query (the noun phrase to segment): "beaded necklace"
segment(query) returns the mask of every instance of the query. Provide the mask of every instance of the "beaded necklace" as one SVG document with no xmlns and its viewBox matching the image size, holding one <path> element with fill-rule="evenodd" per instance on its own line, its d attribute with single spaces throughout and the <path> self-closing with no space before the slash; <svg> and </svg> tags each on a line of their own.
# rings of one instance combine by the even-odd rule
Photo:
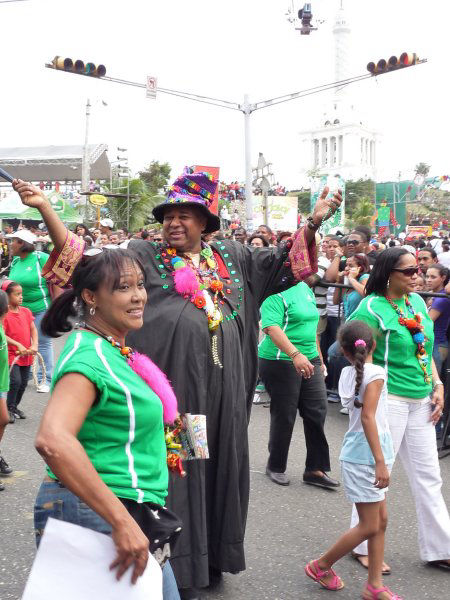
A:
<svg viewBox="0 0 450 600">
<path fill-rule="evenodd" d="M 200 253 L 201 259 L 207 265 L 208 269 L 201 269 L 202 261 L 197 268 L 189 257 L 183 258 L 177 255 L 176 249 L 171 247 L 167 248 L 167 253 L 172 257 L 170 262 L 174 270 L 173 274 L 176 292 L 186 298 L 190 297 L 191 302 L 198 308 L 205 311 L 208 321 L 208 327 L 211 332 L 215 331 L 223 320 L 222 312 L 219 307 L 219 297 L 223 297 L 223 285 L 217 273 L 217 264 L 210 246 L 204 246 Z M 209 289 L 213 294 L 212 299 L 208 291 Z"/>
<path fill-rule="evenodd" d="M 427 367 L 429 360 L 424 343 L 425 342 L 424 327 L 421 322 L 421 315 L 415 312 L 411 304 L 406 293 L 403 297 L 405 304 L 410 315 L 409 317 L 396 305 L 388 295 L 385 296 L 387 301 L 399 316 L 398 322 L 407 328 L 411 335 L 413 340 L 417 345 L 416 356 L 424 376 L 424 380 L 427 384 L 431 383 L 431 379 L 427 372 Z"/>
<path fill-rule="evenodd" d="M 222 321 L 230 321 L 236 319 L 243 300 L 243 294 L 244 288 L 224 245 L 219 245 L 220 250 L 224 250 L 223 258 L 225 262 L 221 267 L 218 263 L 210 246 L 203 242 L 200 254 L 200 264 L 196 265 L 188 253 L 178 257 L 176 249 L 165 244 L 161 245 L 155 257 L 161 261 L 158 265 L 158 269 L 165 270 L 172 270 L 175 291 L 185 299 L 190 299 L 194 306 L 205 311 L 208 322 L 208 329 L 212 333 L 211 342 L 211 349 L 214 365 L 223 368 L 219 358 L 218 340 L 216 331 Z M 226 295 L 232 295 L 231 282 L 238 284 L 237 291 L 237 303 L 235 309 L 229 315 L 224 315 L 219 305 L 225 305 Z M 166 272 L 160 273 L 161 279 L 166 279 Z M 164 282 L 163 289 L 168 289 L 169 285 Z M 220 271 L 225 269 L 225 275 Z M 231 268 L 227 273 L 226 268 Z M 225 288 L 225 284 L 231 286 Z M 208 291 L 212 291 L 212 296 Z"/>
</svg>

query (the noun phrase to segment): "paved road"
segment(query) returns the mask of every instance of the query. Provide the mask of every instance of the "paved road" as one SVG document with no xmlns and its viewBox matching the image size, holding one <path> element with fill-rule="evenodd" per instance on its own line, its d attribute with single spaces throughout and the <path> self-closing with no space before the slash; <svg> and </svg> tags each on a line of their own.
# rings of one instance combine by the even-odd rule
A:
<svg viewBox="0 0 450 600">
<path fill-rule="evenodd" d="M 301 478 L 305 455 L 303 432 L 299 421 L 294 434 L 288 469 L 292 484 L 284 489 L 270 482 L 264 474 L 268 433 L 269 410 L 262 406 L 254 406 L 250 428 L 251 462 L 251 499 L 246 540 L 247 570 L 238 576 L 226 575 L 219 589 L 206 595 L 208 600 L 321 600 L 328 594 L 303 574 L 303 565 L 322 551 L 348 526 L 350 507 L 342 492 L 332 492 L 304 485 Z M 1 527 L 0 562 L 0 600 L 20 600 L 34 555 L 34 543 L 32 513 L 35 494 L 43 475 L 43 463 L 32 446 L 39 419 L 47 400 L 47 395 L 34 393 L 34 386 L 30 386 L 22 402 L 28 418 L 7 428 L 2 446 L 4 456 L 16 470 L 14 476 L 3 480 L 7 485 L 6 490 L 0 493 Z M 389 525 L 387 539 L 387 558 L 394 572 L 385 582 L 407 600 L 438 599 L 448 597 L 449 575 L 425 566 L 419 560 L 415 511 L 405 476 L 400 465 L 395 466 L 389 499 Z M 331 450 L 333 474 L 338 474 L 338 455 L 341 441 L 346 429 L 347 417 L 339 414 L 337 405 L 328 405 L 327 434 Z M 337 566 L 347 585 L 338 595 L 339 600 L 358 598 L 366 572 L 353 560 L 346 556 Z M 450 507 L 450 456 L 441 462 L 445 497 Z"/>
</svg>

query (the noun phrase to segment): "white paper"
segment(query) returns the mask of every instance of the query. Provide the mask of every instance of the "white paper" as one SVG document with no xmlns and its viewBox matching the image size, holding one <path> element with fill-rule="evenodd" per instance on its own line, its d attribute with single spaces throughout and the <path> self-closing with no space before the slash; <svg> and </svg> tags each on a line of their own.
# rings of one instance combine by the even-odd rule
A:
<svg viewBox="0 0 450 600">
<path fill-rule="evenodd" d="M 118 582 L 115 576 L 116 570 L 110 572 L 109 567 L 116 556 L 115 546 L 111 537 L 76 525 L 50 518 L 47 522 L 41 542 L 23 595 L 22 600 L 125 600 L 162 600 L 162 570 L 152 555 L 150 554 L 146 570 L 134 586 L 131 582 L 132 571 L 131 567 Z"/>
</svg>

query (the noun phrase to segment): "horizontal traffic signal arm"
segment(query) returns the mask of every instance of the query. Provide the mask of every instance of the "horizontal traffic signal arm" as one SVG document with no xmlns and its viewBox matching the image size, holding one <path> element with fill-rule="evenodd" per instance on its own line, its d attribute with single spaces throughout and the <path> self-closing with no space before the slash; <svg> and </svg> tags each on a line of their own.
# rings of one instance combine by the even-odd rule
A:
<svg viewBox="0 0 450 600">
<path fill-rule="evenodd" d="M 415 53 L 410 53 L 404 52 L 399 57 L 395 56 L 391 56 L 388 60 L 384 59 L 380 59 L 377 63 L 373 62 L 369 62 L 367 65 L 367 70 L 373 75 L 377 75 L 404 68 L 427 62 L 427 59 L 419 59 Z"/>
<path fill-rule="evenodd" d="M 100 78 L 106 76 L 106 67 L 101 64 L 97 65 L 91 62 L 84 63 L 83 61 L 79 59 L 74 60 L 69 57 L 56 56 L 51 63 L 47 63 L 45 66 L 56 70 L 61 70 L 73 73 L 87 76 Z"/>
</svg>

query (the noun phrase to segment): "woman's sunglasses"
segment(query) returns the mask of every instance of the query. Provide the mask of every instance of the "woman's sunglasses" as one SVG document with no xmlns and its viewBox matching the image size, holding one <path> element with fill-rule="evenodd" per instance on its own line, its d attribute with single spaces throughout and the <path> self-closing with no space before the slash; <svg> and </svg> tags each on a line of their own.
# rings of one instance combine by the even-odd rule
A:
<svg viewBox="0 0 450 600">
<path fill-rule="evenodd" d="M 419 269 L 417 268 L 419 267 L 412 267 L 408 268 L 402 269 L 397 269 L 395 268 L 391 270 L 399 272 L 406 276 L 411 277 L 416 274 L 418 274 Z"/>
</svg>

